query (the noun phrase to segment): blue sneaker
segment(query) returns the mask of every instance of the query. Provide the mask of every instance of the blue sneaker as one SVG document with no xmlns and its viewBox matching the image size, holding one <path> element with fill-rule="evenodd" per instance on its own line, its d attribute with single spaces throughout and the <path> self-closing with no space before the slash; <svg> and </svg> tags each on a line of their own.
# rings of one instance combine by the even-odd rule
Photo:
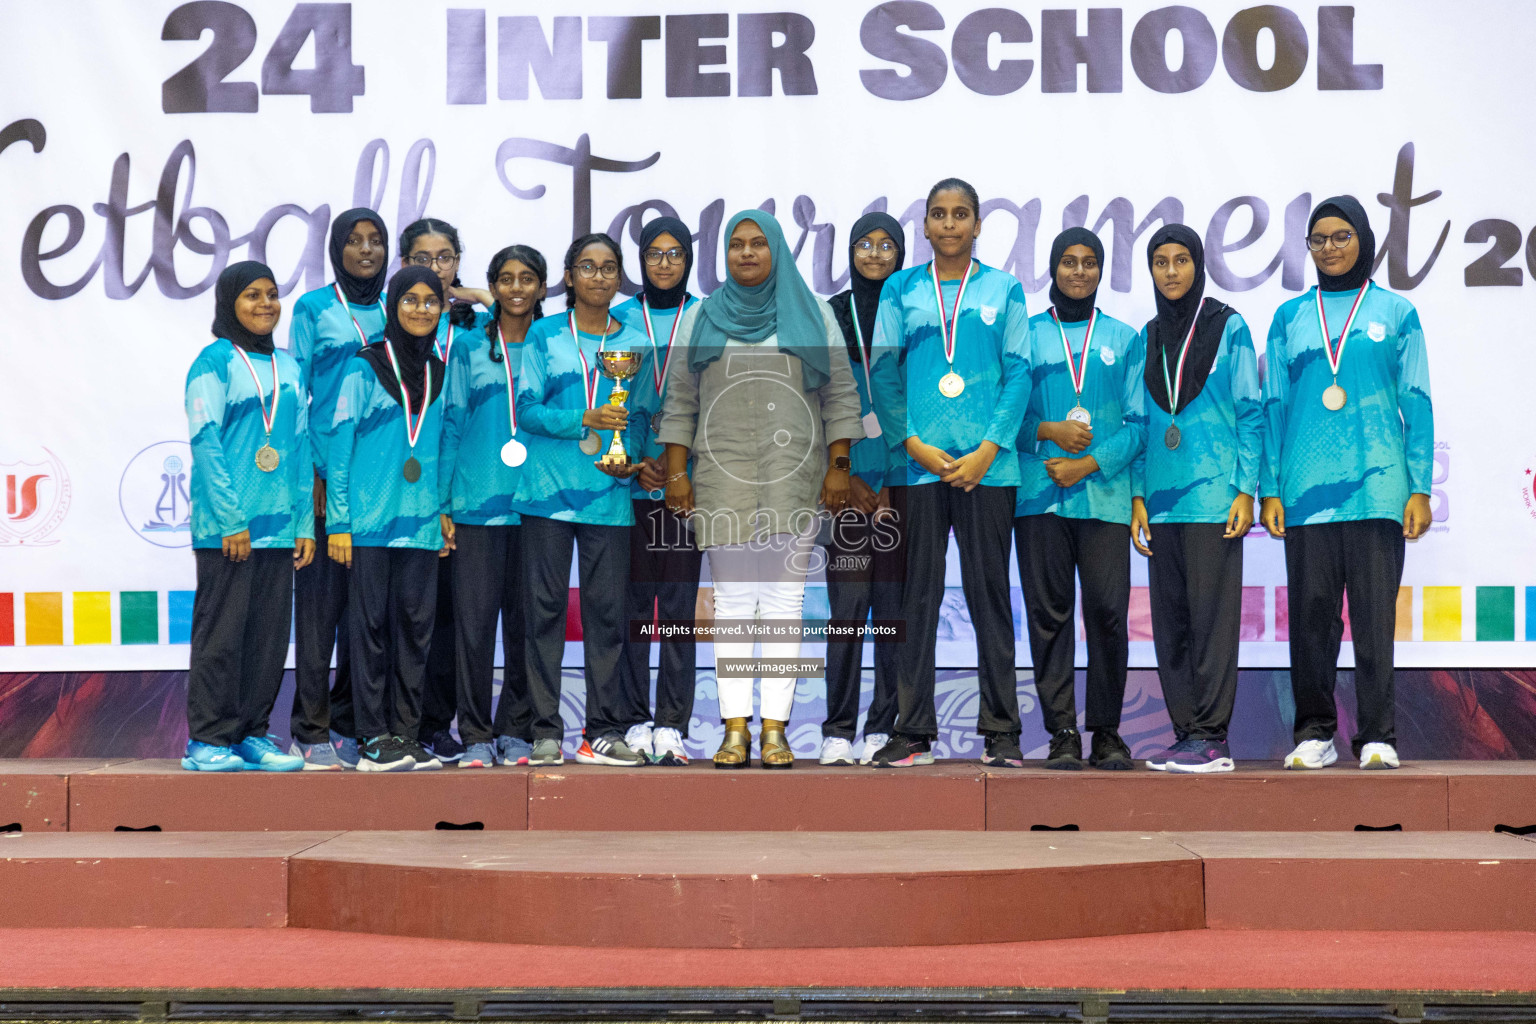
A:
<svg viewBox="0 0 1536 1024">
<path fill-rule="evenodd" d="M 301 770 L 306 766 L 304 757 L 283 753 L 273 736 L 250 736 L 234 746 L 233 752 L 243 760 L 248 770 L 275 772 L 288 772 Z"/>
<path fill-rule="evenodd" d="M 528 741 L 520 738 L 502 735 L 495 738 L 497 758 L 505 765 L 528 765 L 532 754 L 532 744 Z"/>
<path fill-rule="evenodd" d="M 1190 749 L 1170 757 L 1167 764 L 1167 770 L 1171 773 L 1207 773 L 1230 772 L 1236 769 L 1226 742 L 1210 739 L 1188 740 L 1191 745 Z"/>
<path fill-rule="evenodd" d="M 497 764 L 495 748 L 491 743 L 487 742 L 470 743 L 458 761 L 458 767 L 463 768 L 484 768 L 493 767 Z"/>
<path fill-rule="evenodd" d="M 347 768 L 358 768 L 360 757 L 359 741 L 355 738 L 341 736 L 332 730 L 330 734 L 331 743 L 336 751 L 338 760 Z"/>
<path fill-rule="evenodd" d="M 246 766 L 245 761 L 229 747 L 218 746 L 197 741 L 188 741 L 186 755 L 181 760 L 182 769 L 191 771 L 236 772 L 245 770 Z"/>
<path fill-rule="evenodd" d="M 291 745 L 289 751 L 291 755 L 301 757 L 304 761 L 303 771 L 341 771 L 344 767 L 337 754 L 335 747 L 329 742 L 306 744 L 295 740 Z"/>
<path fill-rule="evenodd" d="M 1176 742 L 1171 746 L 1145 759 L 1145 766 L 1151 770 L 1168 771 L 1170 761 L 1175 757 L 1193 750 L 1198 746 L 1198 741 L 1185 738 Z"/>
</svg>

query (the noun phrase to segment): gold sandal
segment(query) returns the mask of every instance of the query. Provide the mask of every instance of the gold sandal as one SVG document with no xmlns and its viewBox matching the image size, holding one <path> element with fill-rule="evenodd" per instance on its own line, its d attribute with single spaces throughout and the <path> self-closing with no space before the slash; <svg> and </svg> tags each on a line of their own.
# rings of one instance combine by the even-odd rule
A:
<svg viewBox="0 0 1536 1024">
<path fill-rule="evenodd" d="M 748 720 L 743 717 L 726 719 L 724 735 L 719 749 L 712 758 L 717 769 L 736 769 L 748 767 L 750 762 L 751 735 L 748 728 Z"/>
<path fill-rule="evenodd" d="M 786 732 L 787 722 L 763 719 L 761 734 L 761 766 L 766 769 L 788 769 L 793 767 L 794 755 L 788 744 Z"/>
</svg>

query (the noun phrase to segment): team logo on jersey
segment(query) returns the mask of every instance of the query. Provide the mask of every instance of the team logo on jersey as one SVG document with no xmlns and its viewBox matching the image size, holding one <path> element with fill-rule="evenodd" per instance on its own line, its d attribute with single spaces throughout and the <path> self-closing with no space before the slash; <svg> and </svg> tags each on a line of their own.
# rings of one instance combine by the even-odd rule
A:
<svg viewBox="0 0 1536 1024">
<path fill-rule="evenodd" d="M 3 480 L 4 494 L 4 508 L 0 512 L 0 546 L 44 546 L 57 543 L 58 539 L 48 537 L 65 518 L 71 503 L 72 489 L 69 477 L 61 460 L 47 448 L 41 448 L 42 459 L 0 462 L 0 476 Z"/>
<path fill-rule="evenodd" d="M 188 548 L 192 543 L 189 484 L 192 458 L 190 444 L 182 441 L 163 441 L 148 446 L 131 459 L 121 477 L 119 488 L 120 509 L 129 528 L 147 542 L 163 548 Z"/>
<path fill-rule="evenodd" d="M 1386 328 L 1384 324 L 1377 322 L 1372 322 L 1368 325 L 1367 334 L 1373 342 L 1380 342 L 1384 340 L 1386 336 Z"/>
<path fill-rule="evenodd" d="M 1116 355 L 1112 348 L 1106 346 L 1100 348 L 1100 356 L 1104 365 L 1109 366 L 1113 366 L 1116 361 Z"/>
<path fill-rule="evenodd" d="M 995 306 L 980 305 L 980 316 L 983 323 L 989 326 L 993 325 L 996 319 L 998 310 Z"/>
</svg>

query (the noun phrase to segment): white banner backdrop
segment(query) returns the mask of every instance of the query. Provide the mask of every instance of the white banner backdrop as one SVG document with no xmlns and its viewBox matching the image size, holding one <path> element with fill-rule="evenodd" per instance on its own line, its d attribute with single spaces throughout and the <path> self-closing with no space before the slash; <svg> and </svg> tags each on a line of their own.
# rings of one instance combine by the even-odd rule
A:
<svg viewBox="0 0 1536 1024">
<path fill-rule="evenodd" d="M 1434 528 L 1409 549 L 1399 627 L 1399 665 L 1527 666 L 1536 662 L 1536 499 L 1536 442 L 1529 391 L 1536 374 L 1528 278 L 1536 275 L 1536 134 L 1529 129 L 1536 5 L 1371 0 L 1348 7 L 1317 4 L 987 8 L 956 2 L 734 4 L 582 1 L 552 16 L 511 0 L 472 8 L 393 0 L 364 4 L 63 2 L 25 9 L 26 37 L 9 45 L 0 100 L 0 478 L 0 671 L 183 668 L 193 566 L 186 529 L 184 372 L 208 337 L 214 277 L 231 260 L 263 257 L 279 274 L 288 305 L 329 278 L 324 245 L 331 216 L 354 204 L 378 208 L 393 233 L 423 213 L 457 224 L 466 247 L 462 278 L 478 285 L 489 254 L 514 240 L 538 246 L 556 266 L 573 233 L 607 229 L 623 238 L 634 275 L 638 223 L 659 211 L 674 212 L 700 231 L 694 291 L 709 291 L 723 272 L 717 231 L 734 210 L 762 206 L 776 211 L 815 290 L 827 295 L 846 286 L 846 227 L 867 208 L 886 208 L 907 224 L 910 262 L 928 257 L 914 222 L 929 184 L 952 173 L 973 181 L 986 202 L 979 258 L 1016 274 L 1042 309 L 1049 241 L 1064 224 L 1097 227 L 1109 251 L 1101 307 L 1138 326 L 1154 311 L 1143 246 L 1159 221 L 1184 220 L 1206 236 L 1211 291 L 1243 312 L 1261 346 L 1273 309 L 1314 280 L 1302 239 L 1310 206 L 1331 193 L 1355 193 L 1370 211 L 1383 256 L 1376 278 L 1418 306 L 1429 345 L 1438 433 Z M 1247 542 L 1244 665 L 1285 665 L 1282 547 L 1257 532 Z M 947 619 L 940 663 L 974 664 L 962 612 Z M 1143 588 L 1132 603 L 1133 664 L 1152 665 Z"/>
</svg>

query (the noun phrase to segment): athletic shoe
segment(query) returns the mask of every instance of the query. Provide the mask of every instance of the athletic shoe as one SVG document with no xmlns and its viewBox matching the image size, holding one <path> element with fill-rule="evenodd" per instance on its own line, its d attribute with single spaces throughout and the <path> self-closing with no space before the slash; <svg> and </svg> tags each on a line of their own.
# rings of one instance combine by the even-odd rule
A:
<svg viewBox="0 0 1536 1024">
<path fill-rule="evenodd" d="M 189 741 L 186 748 L 186 755 L 181 760 L 182 768 L 190 771 L 237 772 L 245 770 L 247 764 L 232 748 L 203 743 L 198 741 Z"/>
<path fill-rule="evenodd" d="M 332 730 L 330 734 L 331 744 L 336 750 L 338 759 L 345 767 L 358 769 L 361 756 L 359 741 L 352 737 L 342 737 Z"/>
<path fill-rule="evenodd" d="M 1023 760 L 1017 736 L 1012 734 L 994 734 L 986 737 L 985 751 L 980 763 L 986 766 L 1023 768 Z"/>
<path fill-rule="evenodd" d="M 1168 759 L 1167 770 L 1172 773 L 1193 773 L 1197 774 L 1227 772 L 1236 770 L 1226 741 L 1210 739 L 1186 740 L 1187 749 L 1176 752 Z"/>
<path fill-rule="evenodd" d="M 1360 768 L 1368 770 L 1379 769 L 1394 769 L 1400 766 L 1399 758 L 1392 744 L 1377 742 L 1372 742 L 1364 745 L 1361 751 L 1360 762 Z"/>
<path fill-rule="evenodd" d="M 1311 739 L 1303 741 L 1286 757 L 1283 764 L 1286 769 L 1301 769 L 1312 770 L 1325 768 L 1337 762 L 1338 754 L 1332 738 L 1324 740 L 1320 739 Z"/>
<path fill-rule="evenodd" d="M 873 763 L 874 757 L 890 740 L 889 734 L 883 733 L 865 733 L 863 749 L 859 756 L 859 764 L 866 765 Z"/>
<path fill-rule="evenodd" d="M 496 757 L 502 764 L 519 766 L 529 764 L 532 751 L 532 744 L 520 738 L 502 735 L 495 738 Z"/>
<path fill-rule="evenodd" d="M 411 771 L 415 766 L 416 762 L 397 737 L 390 736 L 374 737 L 359 746 L 360 758 L 357 766 L 359 771 L 370 772 L 390 772 Z"/>
<path fill-rule="evenodd" d="M 275 738 L 270 736 L 250 736 L 234 746 L 233 750 L 245 763 L 247 770 L 275 772 L 288 772 L 302 770 L 305 766 L 304 757 L 283 753 Z"/>
<path fill-rule="evenodd" d="M 551 738 L 537 740 L 532 744 L 527 764 L 535 766 L 559 765 L 565 763 L 559 740 Z"/>
<path fill-rule="evenodd" d="M 685 766 L 690 762 L 685 752 L 680 730 L 667 727 L 659 727 L 654 730 L 651 757 L 653 763 L 665 766 Z"/>
<path fill-rule="evenodd" d="M 841 737 L 830 736 L 823 739 L 819 761 L 821 765 L 853 766 L 855 764 L 851 741 Z"/>
<path fill-rule="evenodd" d="M 443 763 L 458 761 L 465 752 L 466 747 L 445 728 L 434 732 L 422 745 L 429 754 L 429 758 L 438 760 L 439 766 Z"/>
<path fill-rule="evenodd" d="M 1145 759 L 1144 764 L 1148 769 L 1158 771 L 1166 771 L 1170 760 L 1177 755 L 1187 752 L 1195 748 L 1200 742 L 1186 738 L 1177 740 L 1173 745 Z"/>
<path fill-rule="evenodd" d="M 443 768 L 443 761 L 417 740 L 399 736 L 395 738 L 405 752 L 415 762 L 411 770 L 437 770 Z"/>
<path fill-rule="evenodd" d="M 1104 728 L 1095 730 L 1089 764 L 1094 768 L 1106 770 L 1129 770 L 1135 767 L 1129 748 L 1114 729 Z"/>
<path fill-rule="evenodd" d="M 1075 728 L 1065 728 L 1052 735 L 1048 756 L 1043 766 L 1048 769 L 1077 771 L 1083 769 L 1081 735 Z"/>
<path fill-rule="evenodd" d="M 329 742 L 306 744 L 295 741 L 291 744 L 289 753 L 304 759 L 303 771 L 339 771 L 345 767 L 337 754 L 335 747 Z"/>
<path fill-rule="evenodd" d="M 653 736 L 652 725 L 649 721 L 628 727 L 623 742 L 633 751 L 648 759 L 653 752 Z"/>
<path fill-rule="evenodd" d="M 930 742 L 926 739 L 910 738 L 897 734 L 874 755 L 873 764 L 880 768 L 923 766 L 935 764 Z"/>
<path fill-rule="evenodd" d="M 469 743 L 464 755 L 458 760 L 458 768 L 486 768 L 495 766 L 497 760 L 494 746 L 487 742 Z"/>
<path fill-rule="evenodd" d="M 643 755 L 630 748 L 624 740 L 616 732 L 591 739 L 584 740 L 576 755 L 576 762 L 584 764 L 619 766 L 632 766 L 646 764 L 646 759 Z"/>
</svg>

